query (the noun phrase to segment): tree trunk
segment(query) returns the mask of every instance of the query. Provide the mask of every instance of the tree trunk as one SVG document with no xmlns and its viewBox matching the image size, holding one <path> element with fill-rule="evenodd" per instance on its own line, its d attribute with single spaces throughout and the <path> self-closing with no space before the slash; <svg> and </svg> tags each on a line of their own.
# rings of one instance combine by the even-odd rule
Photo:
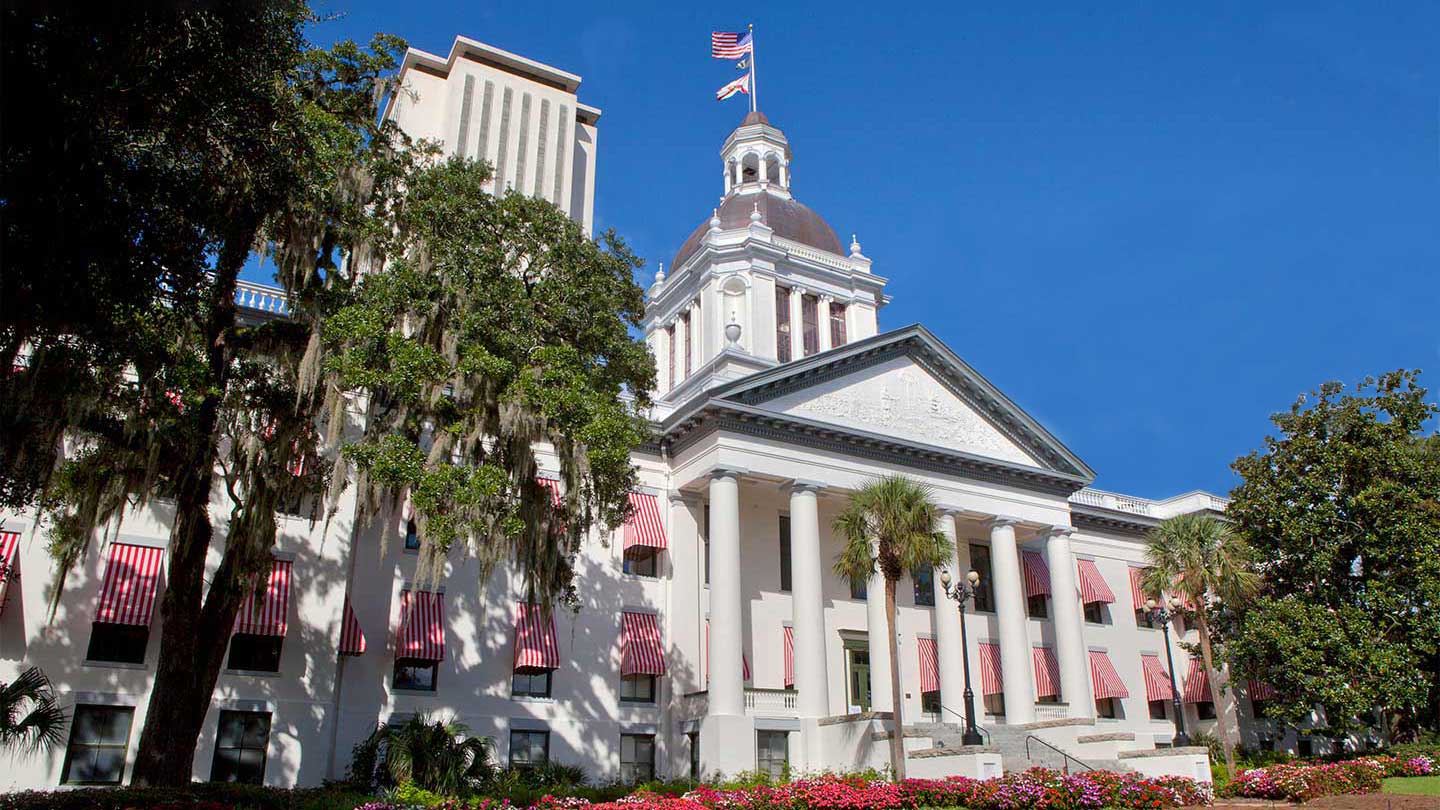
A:
<svg viewBox="0 0 1440 810">
<path fill-rule="evenodd" d="M 887 639 L 890 661 L 890 683 L 892 699 L 892 722 L 891 753 L 893 777 L 897 782 L 906 778 L 901 683 L 899 673 L 900 664 L 896 631 L 896 580 L 886 576 L 885 581 L 885 609 L 888 635 Z"/>
<path fill-rule="evenodd" d="M 205 330 L 209 394 L 196 410 L 194 428 L 195 441 L 176 492 L 176 511 L 165 574 L 166 586 L 160 601 L 161 635 L 157 669 L 132 773 L 132 784 L 182 786 L 192 781 L 194 753 L 242 599 L 239 582 L 248 561 L 243 559 L 248 543 L 228 542 L 222 561 L 205 595 L 205 561 L 214 535 L 209 509 L 214 482 L 221 401 L 228 382 L 229 353 L 225 341 L 236 319 L 235 290 L 239 271 L 247 257 L 256 231 L 255 221 L 239 224 L 225 241 L 219 260 Z"/>
<path fill-rule="evenodd" d="M 1231 780 L 1235 779 L 1236 771 L 1233 743 L 1226 714 L 1223 710 L 1216 671 L 1213 662 L 1208 623 L 1202 611 L 1197 611 L 1197 622 L 1203 660 L 1206 671 L 1213 704 L 1216 712 L 1216 729 L 1224 752 L 1228 775 Z"/>
</svg>

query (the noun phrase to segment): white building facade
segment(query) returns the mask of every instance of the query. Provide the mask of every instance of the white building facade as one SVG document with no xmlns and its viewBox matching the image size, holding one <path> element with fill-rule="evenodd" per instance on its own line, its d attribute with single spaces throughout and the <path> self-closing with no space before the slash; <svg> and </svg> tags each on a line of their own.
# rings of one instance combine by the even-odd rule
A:
<svg viewBox="0 0 1440 810">
<path fill-rule="evenodd" d="M 1093 470 L 921 325 L 880 331 L 886 284 L 853 238 L 847 249 L 827 223 L 791 193 L 789 141 L 763 115 L 752 112 L 721 146 L 723 202 L 689 237 L 650 289 L 645 335 L 660 368 L 653 442 L 633 453 L 640 480 L 628 525 L 593 537 L 576 563 L 581 609 L 547 618 L 525 605 L 511 572 L 481 582 L 476 561 L 455 555 L 437 584 L 417 584 L 418 540 L 405 521 L 362 524 L 351 499 L 329 523 L 282 515 L 274 573 L 233 638 L 195 759 L 194 777 L 308 786 L 344 776 L 352 747 L 381 725 L 417 714 L 456 719 L 495 741 L 500 759 L 521 765 L 543 758 L 581 766 L 595 780 L 735 773 L 756 768 L 813 771 L 885 766 L 890 672 L 901 680 L 911 775 L 986 774 L 1038 764 L 1100 765 L 1209 779 L 1204 753 L 1173 748 L 1172 666 L 1188 731 L 1213 729 L 1215 713 L 1239 714 L 1248 745 L 1277 744 L 1267 724 L 1251 721 L 1264 686 L 1236 685 L 1217 708 L 1180 640 L 1187 629 L 1179 619 L 1166 631 L 1145 616 L 1136 577 L 1145 565 L 1145 533 L 1167 515 L 1224 511 L 1225 500 L 1199 491 L 1160 502 L 1092 490 Z M 67 747 L 0 771 L 3 789 L 127 780 L 153 680 L 169 524 L 163 505 L 128 517 L 70 575 L 51 617 L 56 571 L 30 515 L 4 515 L 5 553 L 13 564 L 0 615 L 0 681 L 34 665 L 45 669 L 73 720 Z M 551 199 L 589 228 L 593 203 L 596 111 L 575 100 L 579 77 L 461 38 L 447 59 L 412 51 L 404 69 L 416 95 L 397 97 L 390 114 L 413 134 L 498 163 L 497 184 Z M 851 493 L 877 476 L 901 472 L 931 487 L 956 550 L 946 570 L 981 574 L 980 593 L 961 618 L 933 571 L 912 572 L 898 599 L 898 658 L 891 662 L 884 636 L 883 585 L 842 580 L 831 572 L 840 545 L 830 526 Z M 967 675 L 987 744 L 976 749 L 959 746 Z M 240 299 L 252 317 L 284 316 L 274 292 L 248 286 Z M 229 510 L 216 492 L 217 537 Z"/>
</svg>

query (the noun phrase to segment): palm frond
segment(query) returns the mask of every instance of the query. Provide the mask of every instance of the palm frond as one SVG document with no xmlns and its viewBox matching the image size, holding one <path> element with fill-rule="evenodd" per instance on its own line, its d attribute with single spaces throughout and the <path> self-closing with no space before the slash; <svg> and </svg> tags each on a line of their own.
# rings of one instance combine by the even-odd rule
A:
<svg viewBox="0 0 1440 810">
<path fill-rule="evenodd" d="M 67 716 L 64 710 L 57 706 L 49 680 L 40 669 L 31 667 L 9 683 L 0 685 L 0 749 L 13 749 L 24 755 L 31 755 L 63 744 Z"/>
</svg>

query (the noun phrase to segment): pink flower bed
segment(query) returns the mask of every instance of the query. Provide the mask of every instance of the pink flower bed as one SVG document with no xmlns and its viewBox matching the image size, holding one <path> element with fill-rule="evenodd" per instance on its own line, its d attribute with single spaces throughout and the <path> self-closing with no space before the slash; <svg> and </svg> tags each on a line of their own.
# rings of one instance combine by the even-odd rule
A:
<svg viewBox="0 0 1440 810">
<path fill-rule="evenodd" d="M 1287 800 L 1300 802 L 1328 795 L 1373 793 L 1380 790 L 1382 778 L 1396 776 L 1422 776 L 1434 773 L 1434 763 L 1426 756 L 1404 758 L 1389 756 L 1375 756 L 1322 764 L 1288 763 L 1243 771 L 1231 782 L 1228 791 L 1237 797 Z"/>
</svg>

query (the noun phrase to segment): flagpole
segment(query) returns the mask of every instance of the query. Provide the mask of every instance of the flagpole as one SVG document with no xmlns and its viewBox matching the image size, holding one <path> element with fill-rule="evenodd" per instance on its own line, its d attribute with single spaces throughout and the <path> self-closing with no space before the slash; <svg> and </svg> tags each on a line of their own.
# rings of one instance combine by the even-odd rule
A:
<svg viewBox="0 0 1440 810">
<path fill-rule="evenodd" d="M 756 54 L 753 22 L 749 26 L 751 48 L 750 57 L 750 70 L 751 84 L 750 91 L 752 112 L 758 112 L 758 91 L 757 87 L 758 83 L 756 67 Z"/>
</svg>

